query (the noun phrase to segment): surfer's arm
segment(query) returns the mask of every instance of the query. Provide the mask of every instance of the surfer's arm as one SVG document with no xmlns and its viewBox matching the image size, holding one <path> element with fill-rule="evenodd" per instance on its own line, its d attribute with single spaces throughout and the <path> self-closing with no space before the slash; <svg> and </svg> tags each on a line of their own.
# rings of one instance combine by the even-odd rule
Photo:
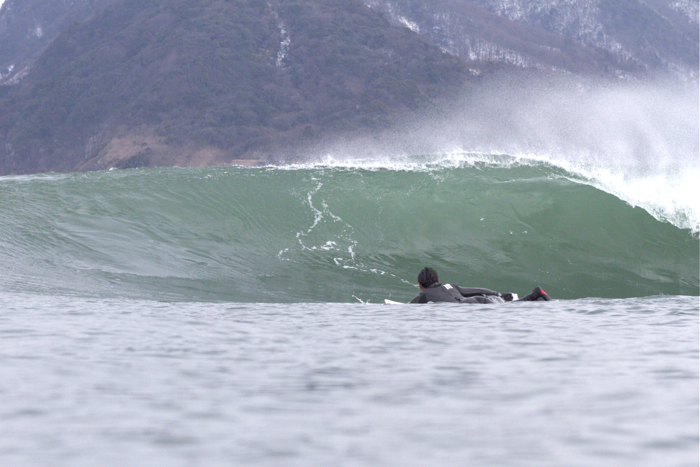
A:
<svg viewBox="0 0 700 467">
<path fill-rule="evenodd" d="M 421 293 L 412 299 L 409 303 L 409 304 L 416 303 L 427 303 L 425 293 Z"/>
<path fill-rule="evenodd" d="M 466 297 L 485 296 L 496 296 L 502 298 L 507 302 L 513 301 L 518 299 L 517 294 L 509 293 L 500 293 L 489 289 L 479 288 L 471 288 L 455 286 L 458 290 L 462 296 Z"/>
<path fill-rule="evenodd" d="M 501 296 L 501 293 L 488 289 L 482 288 L 462 287 L 453 285 L 459 292 L 462 296 L 466 297 L 470 297 L 478 295 L 490 296 L 494 295 L 497 296 Z"/>
</svg>

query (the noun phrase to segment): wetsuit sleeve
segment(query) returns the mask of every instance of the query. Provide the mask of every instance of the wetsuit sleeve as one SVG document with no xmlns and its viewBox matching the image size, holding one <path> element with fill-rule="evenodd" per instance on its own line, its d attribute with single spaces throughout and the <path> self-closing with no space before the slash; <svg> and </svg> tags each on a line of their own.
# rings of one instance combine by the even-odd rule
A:
<svg viewBox="0 0 700 467">
<path fill-rule="evenodd" d="M 491 296 L 477 295 L 472 297 L 464 298 L 461 301 L 461 303 L 476 303 L 483 304 L 500 303 L 505 301 L 497 296 Z"/>
<path fill-rule="evenodd" d="M 484 295 L 489 296 L 493 295 L 497 296 L 501 296 L 500 293 L 489 289 L 481 288 L 474 288 L 453 286 L 458 290 L 462 296 L 466 297 L 470 297 L 478 295 Z"/>
<path fill-rule="evenodd" d="M 426 295 L 424 292 L 420 292 L 422 293 L 412 299 L 409 303 L 427 303 Z"/>
</svg>

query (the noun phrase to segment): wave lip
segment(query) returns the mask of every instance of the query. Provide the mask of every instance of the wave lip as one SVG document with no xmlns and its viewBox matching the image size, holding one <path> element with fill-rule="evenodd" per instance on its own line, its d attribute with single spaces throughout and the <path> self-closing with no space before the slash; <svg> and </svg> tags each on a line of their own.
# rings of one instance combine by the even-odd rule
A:
<svg viewBox="0 0 700 467">
<path fill-rule="evenodd" d="M 539 167 L 548 172 L 547 177 L 566 177 L 572 181 L 592 186 L 625 201 L 633 207 L 640 207 L 660 221 L 668 222 L 681 229 L 687 229 L 697 236 L 700 232 L 700 183 L 700 163 L 669 163 L 650 167 L 643 164 L 620 164 L 598 165 L 578 160 L 570 161 L 562 157 L 533 154 L 512 155 L 493 153 L 473 153 L 456 151 L 437 155 L 376 157 L 338 157 L 329 154 L 313 162 L 283 166 L 283 170 L 308 170 L 325 168 L 427 172 L 471 167 L 476 168 L 489 168 Z"/>
</svg>

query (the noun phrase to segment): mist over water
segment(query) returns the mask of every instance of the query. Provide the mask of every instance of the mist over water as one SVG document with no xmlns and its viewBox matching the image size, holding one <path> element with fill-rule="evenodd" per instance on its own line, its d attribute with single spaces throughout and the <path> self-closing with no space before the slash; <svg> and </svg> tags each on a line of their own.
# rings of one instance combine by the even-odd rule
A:
<svg viewBox="0 0 700 467">
<path fill-rule="evenodd" d="M 697 166 L 698 144 L 698 85 L 688 86 L 678 83 L 621 83 L 617 85 L 587 85 L 579 83 L 539 83 L 523 84 L 508 83 L 502 87 L 494 85 L 465 103 L 463 108 L 458 110 L 445 129 L 452 134 L 458 134 L 463 150 L 474 144 L 473 150 L 538 155 L 585 165 L 602 165 L 626 168 L 643 165 L 673 165 L 691 159 Z"/>
</svg>

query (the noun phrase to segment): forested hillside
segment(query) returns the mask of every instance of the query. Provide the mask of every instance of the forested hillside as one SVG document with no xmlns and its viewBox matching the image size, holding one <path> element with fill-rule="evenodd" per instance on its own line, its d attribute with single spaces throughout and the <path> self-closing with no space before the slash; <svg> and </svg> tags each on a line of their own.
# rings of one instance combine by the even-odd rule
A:
<svg viewBox="0 0 700 467">
<path fill-rule="evenodd" d="M 322 138 L 383 129 L 397 116 L 436 105 L 443 99 L 452 99 L 473 79 L 464 62 L 440 50 L 406 28 L 394 26 L 359 0 L 306 0 L 273 2 L 208 0 L 126 0 L 113 3 L 93 19 L 72 25 L 57 37 L 18 86 L 5 87 L 0 107 L 0 173 L 19 173 L 52 170 L 62 171 L 136 166 L 217 164 L 243 159 L 296 158 L 299 148 Z"/>
<path fill-rule="evenodd" d="M 53 40 L 64 30 L 73 23 L 85 21 L 113 0 L 5 0 L 0 2 L 0 83 L 17 82 L 27 75 L 33 64 Z"/>
</svg>

